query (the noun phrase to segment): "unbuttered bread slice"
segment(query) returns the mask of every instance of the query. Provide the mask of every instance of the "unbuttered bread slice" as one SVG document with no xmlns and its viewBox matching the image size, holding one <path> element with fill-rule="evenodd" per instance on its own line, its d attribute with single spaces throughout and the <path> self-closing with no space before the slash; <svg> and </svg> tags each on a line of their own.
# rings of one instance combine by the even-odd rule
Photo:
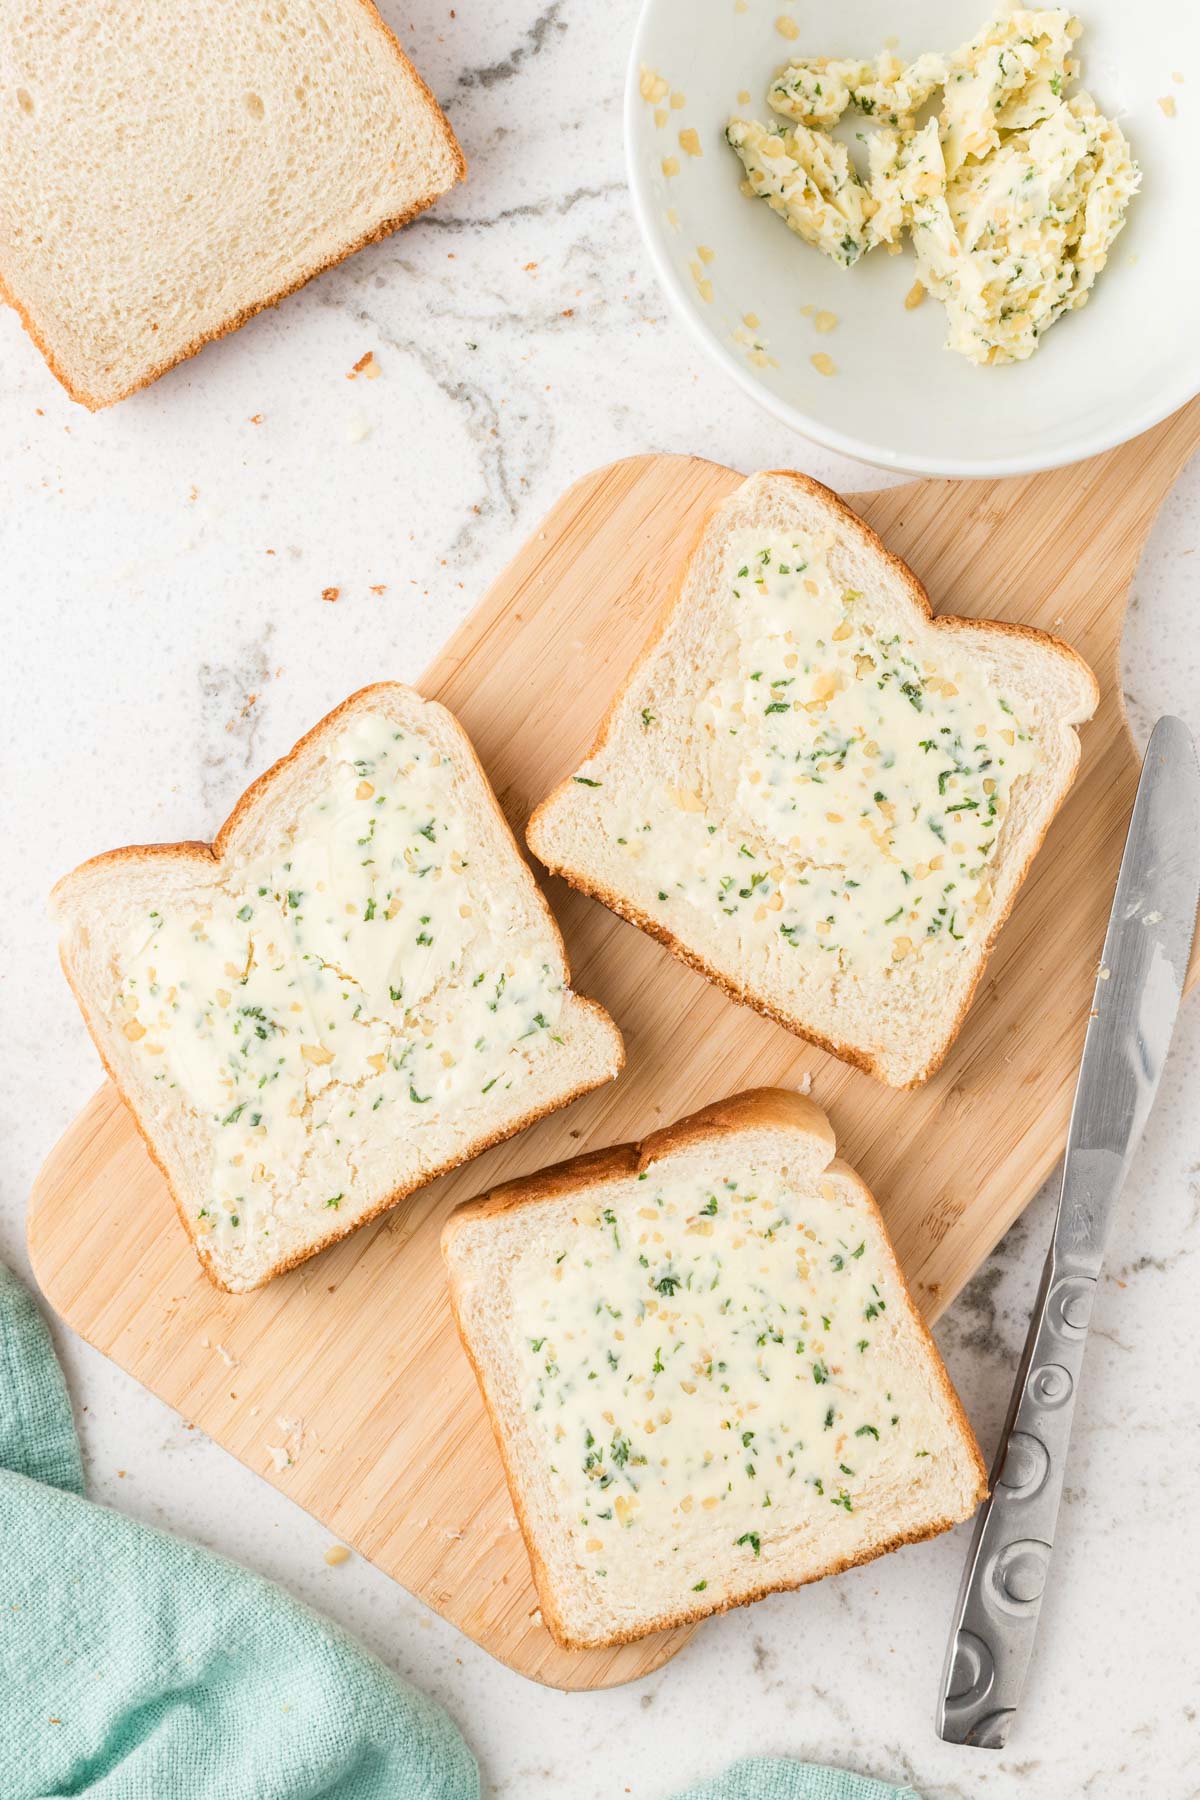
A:
<svg viewBox="0 0 1200 1800">
<path fill-rule="evenodd" d="M 84 6 L 0 7 L 0 285 L 71 396 L 96 409 L 116 401 L 357 249 L 403 224 L 463 178 L 465 163 L 445 116 L 369 0 L 225 0 L 91 1 Z"/>
<path fill-rule="evenodd" d="M 894 1087 L 916 1086 L 936 1069 L 957 1032 L 998 931 L 1079 762 L 1077 725 L 1092 714 L 1099 692 L 1089 668 L 1061 641 L 1020 625 L 932 616 L 927 594 L 910 570 L 832 492 L 798 473 L 755 474 L 710 516 L 652 640 L 614 702 L 586 762 L 533 813 L 526 838 L 543 863 L 657 937 L 739 999 Z"/>
<path fill-rule="evenodd" d="M 979 1451 L 931 1338 L 912 1304 L 872 1196 L 852 1169 L 834 1158 L 834 1136 L 821 1110 L 795 1092 L 769 1089 L 739 1094 L 634 1144 L 585 1156 L 499 1188 L 453 1214 L 442 1235 L 457 1323 L 485 1395 L 532 1560 L 544 1621 L 566 1648 L 616 1644 L 825 1576 L 946 1528 L 971 1514 L 986 1488 Z"/>
<path fill-rule="evenodd" d="M 206 1271 L 226 1291 L 250 1290 L 335 1240 L 416 1188 L 618 1073 L 624 1055 L 618 1030 L 598 1004 L 571 994 L 563 942 L 460 725 L 444 707 L 392 684 L 363 689 L 321 722 L 245 794 L 214 841 L 118 849 L 82 865 L 54 889 L 64 967 L 102 1057 L 165 1176 Z"/>
</svg>

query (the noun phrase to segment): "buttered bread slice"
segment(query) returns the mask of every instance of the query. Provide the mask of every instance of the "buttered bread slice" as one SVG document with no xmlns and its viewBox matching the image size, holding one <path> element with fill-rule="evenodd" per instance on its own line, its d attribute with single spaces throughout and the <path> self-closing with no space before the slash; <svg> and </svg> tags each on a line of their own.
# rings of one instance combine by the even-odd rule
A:
<svg viewBox="0 0 1200 1800">
<path fill-rule="evenodd" d="M 968 1518 L 987 1488 L 978 1448 L 930 1336 L 911 1301 L 874 1201 L 858 1175 L 834 1157 L 833 1131 L 815 1103 L 789 1090 L 755 1090 L 717 1104 L 636 1144 L 588 1155 L 504 1186 L 453 1214 L 442 1233 L 455 1315 L 490 1411 L 534 1570 L 543 1616 L 558 1643 L 573 1648 L 619 1643 L 823 1577 Z"/>
<path fill-rule="evenodd" d="M 118 849 L 82 865 L 54 889 L 63 965 L 102 1057 L 164 1174 L 205 1269 L 218 1286 L 235 1293 L 257 1287 L 442 1173 L 618 1073 L 624 1058 L 620 1035 L 599 1005 L 571 994 L 563 942 L 461 727 L 446 709 L 397 684 L 364 689 L 326 718 L 246 793 L 214 841 Z"/>
<path fill-rule="evenodd" d="M 654 935 L 734 996 L 894 1087 L 915 1086 L 936 1070 L 958 1029 L 999 928 L 1079 762 L 1076 726 L 1091 715 L 1099 695 L 1093 674 L 1070 648 L 1025 626 L 933 616 L 919 581 L 833 493 L 804 476 L 785 472 L 754 475 L 710 516 L 654 637 L 611 707 L 588 759 L 532 815 L 527 842 L 547 866 Z"/>
</svg>

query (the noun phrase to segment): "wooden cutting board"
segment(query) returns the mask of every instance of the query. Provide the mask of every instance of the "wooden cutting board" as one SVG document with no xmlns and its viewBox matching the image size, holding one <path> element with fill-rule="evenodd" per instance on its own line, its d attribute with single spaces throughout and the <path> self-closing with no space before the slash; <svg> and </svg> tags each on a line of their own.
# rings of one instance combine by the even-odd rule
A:
<svg viewBox="0 0 1200 1800">
<path fill-rule="evenodd" d="M 850 499 L 928 585 L 937 609 L 1023 621 L 1064 635 L 1097 669 L 1103 702 L 1084 733 L 1082 771 L 1017 904 L 960 1037 L 940 1073 L 918 1093 L 893 1093 L 726 999 L 647 937 L 556 881 L 549 886 L 580 991 L 601 999 L 625 1032 L 629 1060 L 622 1078 L 425 1190 L 314 1261 L 247 1297 L 220 1295 L 202 1276 L 163 1185 L 111 1085 L 98 1092 L 50 1155 L 31 1197 L 28 1231 L 33 1266 L 48 1300 L 75 1330 L 514 1670 L 565 1689 L 614 1685 L 659 1667 L 690 1635 L 682 1630 L 608 1652 L 564 1653 L 545 1632 L 487 1420 L 447 1311 L 437 1237 L 449 1208 L 493 1184 L 582 1150 L 627 1140 L 747 1084 L 812 1082 L 841 1146 L 877 1194 L 919 1302 L 931 1318 L 956 1295 L 1052 1168 L 1061 1151 L 1085 1020 L 1138 767 L 1119 691 L 1118 650 L 1128 586 L 1150 519 L 1200 433 L 1199 403 L 1136 441 L 1091 463 L 1026 479 L 970 484 L 927 481 Z M 582 755 L 707 508 L 737 484 L 731 470 L 688 457 L 645 456 L 590 473 L 565 495 L 418 685 L 460 716 L 518 834 L 533 805 Z"/>
</svg>

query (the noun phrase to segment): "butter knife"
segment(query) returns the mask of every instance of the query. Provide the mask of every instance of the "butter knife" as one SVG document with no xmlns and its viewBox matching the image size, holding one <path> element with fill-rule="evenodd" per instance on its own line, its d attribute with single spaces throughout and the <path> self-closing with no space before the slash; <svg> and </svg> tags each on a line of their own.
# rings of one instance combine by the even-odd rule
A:
<svg viewBox="0 0 1200 1800">
<path fill-rule="evenodd" d="M 1147 748 L 1127 836 L 1087 1029 L 1070 1124 L 1055 1228 L 991 1481 L 992 1492 L 979 1514 L 963 1577 L 943 1673 L 937 1732 L 948 1742 L 995 1748 L 1005 1745 L 1032 1654 L 1066 1467 L 1069 1439 L 1092 1307 L 1118 1198 L 1155 1097 L 1183 992 L 1200 898 L 1200 771 L 1192 738 L 1182 722 L 1170 716 L 1159 719 Z"/>
</svg>

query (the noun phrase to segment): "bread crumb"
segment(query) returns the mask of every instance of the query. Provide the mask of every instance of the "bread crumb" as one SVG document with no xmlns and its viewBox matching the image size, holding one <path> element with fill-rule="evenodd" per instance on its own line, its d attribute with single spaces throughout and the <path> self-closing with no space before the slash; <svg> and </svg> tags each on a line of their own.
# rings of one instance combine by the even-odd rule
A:
<svg viewBox="0 0 1200 1800">
<path fill-rule="evenodd" d="M 811 1072 L 805 1071 L 801 1076 L 799 1083 L 797 1085 L 797 1091 L 802 1095 L 806 1096 L 812 1093 L 812 1077 Z"/>
<path fill-rule="evenodd" d="M 377 379 L 381 373 L 381 368 L 376 359 L 374 351 L 368 351 L 354 364 L 352 370 L 347 375 L 347 380 L 354 380 L 361 374 L 365 379 L 372 380 Z"/>
<path fill-rule="evenodd" d="M 382 595 L 386 590 L 387 584 L 372 584 L 368 590 L 375 595 Z"/>
<path fill-rule="evenodd" d="M 357 414 L 350 420 L 348 428 L 348 436 L 351 443 L 363 442 L 371 433 L 373 429 L 372 423 L 364 414 Z"/>
<path fill-rule="evenodd" d="M 291 1419 L 278 1414 L 275 1421 L 284 1436 L 286 1442 L 281 1445 L 266 1444 L 277 1471 L 294 1465 L 305 1446 L 306 1432 L 302 1419 Z"/>
<path fill-rule="evenodd" d="M 264 415 L 260 413 L 250 416 L 249 422 L 254 425 L 261 425 L 264 421 Z"/>
<path fill-rule="evenodd" d="M 347 1546 L 340 1544 L 335 1544 L 326 1549 L 324 1560 L 328 1566 L 339 1566 L 347 1561 L 351 1555 L 351 1551 Z"/>
<path fill-rule="evenodd" d="M 322 601 L 329 603 L 333 603 L 337 602 L 340 596 L 340 588 L 336 586 L 327 587 L 322 590 Z"/>
</svg>

